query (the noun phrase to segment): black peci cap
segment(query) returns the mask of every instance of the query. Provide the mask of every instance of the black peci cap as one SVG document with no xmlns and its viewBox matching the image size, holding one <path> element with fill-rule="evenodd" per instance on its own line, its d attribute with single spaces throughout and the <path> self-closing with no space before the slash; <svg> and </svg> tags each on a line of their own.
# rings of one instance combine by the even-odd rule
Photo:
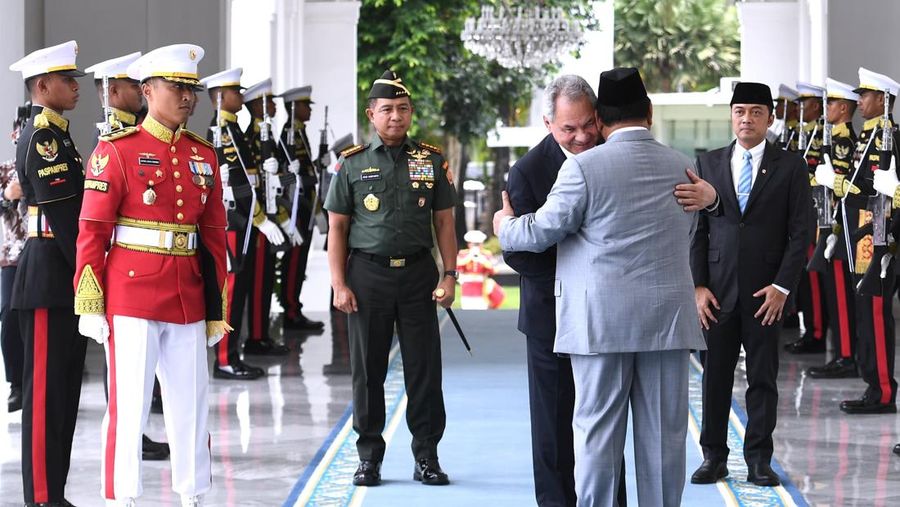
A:
<svg viewBox="0 0 900 507">
<path fill-rule="evenodd" d="M 739 104 L 754 104 L 765 105 L 772 109 L 773 105 L 773 100 L 769 86 L 761 83 L 751 82 L 740 82 L 735 85 L 730 105 Z"/>
<path fill-rule="evenodd" d="M 625 107 L 649 98 L 639 72 L 636 68 L 630 67 L 628 68 L 617 68 L 601 73 L 598 87 L 597 100 L 597 106 L 614 107 Z"/>
</svg>

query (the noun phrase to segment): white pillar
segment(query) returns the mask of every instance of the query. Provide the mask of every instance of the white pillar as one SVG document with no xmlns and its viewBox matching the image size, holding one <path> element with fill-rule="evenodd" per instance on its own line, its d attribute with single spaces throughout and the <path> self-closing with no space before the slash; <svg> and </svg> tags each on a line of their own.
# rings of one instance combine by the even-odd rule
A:
<svg viewBox="0 0 900 507">
<path fill-rule="evenodd" d="M 10 65 L 25 55 L 25 0 L 7 0 L 0 3 L 0 17 L 3 21 L 4 29 L 3 44 L 0 44 L 0 163 L 15 158 L 15 147 L 9 140 L 12 122 L 17 106 L 23 105 L 25 98 L 25 90 L 21 73 L 7 70 Z"/>
<path fill-rule="evenodd" d="M 797 2 L 741 2 L 737 4 L 740 23 L 741 43 L 741 80 L 761 82 L 769 85 L 775 94 L 780 83 L 793 85 L 800 76 L 798 71 L 800 66 L 798 45 L 800 41 L 798 35 L 799 11 Z"/>
<path fill-rule="evenodd" d="M 357 138 L 357 119 L 358 115 L 357 92 L 357 27 L 359 16 L 360 2 L 356 0 L 346 1 L 306 1 L 304 8 L 304 28 L 302 32 L 302 44 L 299 59 L 301 71 L 299 79 L 294 85 L 309 84 L 314 88 L 312 96 L 314 103 L 312 117 L 306 128 L 311 142 L 318 147 L 320 130 L 323 124 L 325 106 L 329 107 L 329 124 L 328 141 L 330 146 L 335 139 L 349 133 L 353 135 L 356 143 L 367 142 Z M 371 81 L 381 76 L 371 76 Z"/>
<path fill-rule="evenodd" d="M 810 25 L 809 34 L 809 59 L 808 78 L 812 83 L 824 85 L 825 79 L 828 75 L 828 0 L 807 0 L 808 16 Z"/>
</svg>

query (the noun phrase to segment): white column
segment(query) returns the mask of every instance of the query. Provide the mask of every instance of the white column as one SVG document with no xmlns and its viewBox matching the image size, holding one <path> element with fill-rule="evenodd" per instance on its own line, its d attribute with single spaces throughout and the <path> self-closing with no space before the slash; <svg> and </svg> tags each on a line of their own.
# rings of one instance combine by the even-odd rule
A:
<svg viewBox="0 0 900 507">
<path fill-rule="evenodd" d="M 807 0 L 809 27 L 809 59 L 808 78 L 812 83 L 824 85 L 825 79 L 828 75 L 828 0 Z"/>
<path fill-rule="evenodd" d="M 357 138 L 357 116 L 358 112 L 357 95 L 357 26 L 359 17 L 360 1 L 306 1 L 304 8 L 304 27 L 302 31 L 302 43 L 299 60 L 301 72 L 295 85 L 310 84 L 313 88 L 312 96 L 314 103 L 312 117 L 306 128 L 311 142 L 318 147 L 320 130 L 323 124 L 325 106 L 329 107 L 329 126 L 328 139 L 329 145 L 337 138 L 352 132 L 355 142 L 366 142 Z M 371 76 L 372 81 L 381 76 Z"/>
<path fill-rule="evenodd" d="M 741 80 L 760 82 L 770 85 L 774 95 L 780 82 L 793 85 L 800 76 L 798 71 L 800 66 L 798 44 L 799 9 L 797 2 L 741 2 L 737 4 L 740 23 L 741 43 Z"/>
<path fill-rule="evenodd" d="M 3 21 L 4 29 L 3 44 L 0 44 L 0 163 L 15 158 L 15 147 L 9 140 L 12 122 L 17 107 L 23 104 L 26 98 L 21 73 L 7 70 L 10 65 L 25 55 L 25 0 L 7 0 L 0 3 L 0 17 Z"/>
</svg>

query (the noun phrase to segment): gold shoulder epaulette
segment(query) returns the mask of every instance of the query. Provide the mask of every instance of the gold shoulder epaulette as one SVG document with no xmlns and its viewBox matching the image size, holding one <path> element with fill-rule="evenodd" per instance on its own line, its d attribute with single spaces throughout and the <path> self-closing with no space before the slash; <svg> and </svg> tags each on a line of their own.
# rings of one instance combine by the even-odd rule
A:
<svg viewBox="0 0 900 507">
<path fill-rule="evenodd" d="M 365 149 L 365 145 L 355 145 L 340 152 L 340 155 L 345 159 L 362 151 Z"/>
<path fill-rule="evenodd" d="M 214 150 L 214 146 L 208 141 L 204 138 L 193 132 L 186 129 L 182 131 L 183 134 L 200 143 Z"/>
<path fill-rule="evenodd" d="M 112 132 L 109 134 L 99 137 L 99 139 L 105 141 L 110 142 L 126 137 L 135 133 L 139 130 L 135 127 L 127 127 Z"/>
<path fill-rule="evenodd" d="M 34 127 L 38 129 L 43 128 L 49 128 L 49 121 L 42 111 L 33 117 L 33 123 Z"/>
<path fill-rule="evenodd" d="M 423 147 L 437 154 L 442 154 L 442 150 L 438 147 L 428 143 L 419 141 L 418 144 Z"/>
</svg>

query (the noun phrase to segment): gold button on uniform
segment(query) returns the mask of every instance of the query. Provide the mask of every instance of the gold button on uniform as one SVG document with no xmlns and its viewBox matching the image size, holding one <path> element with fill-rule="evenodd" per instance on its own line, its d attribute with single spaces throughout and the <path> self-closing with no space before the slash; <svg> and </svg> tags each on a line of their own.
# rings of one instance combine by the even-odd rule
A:
<svg viewBox="0 0 900 507">
<path fill-rule="evenodd" d="M 173 176 L 176 178 L 179 178 L 180 176 L 180 172 L 176 170 L 176 171 L 173 172 Z"/>
<path fill-rule="evenodd" d="M 176 216 L 177 220 L 181 221 L 182 219 L 183 221 L 184 217 L 183 213 L 179 212 Z"/>
<path fill-rule="evenodd" d="M 175 190 L 177 191 L 175 192 L 181 193 L 183 189 L 181 185 L 176 185 Z"/>
<path fill-rule="evenodd" d="M 171 160 L 172 164 L 174 165 L 178 165 L 178 159 L 174 157 Z"/>
<path fill-rule="evenodd" d="M 173 144 L 171 147 L 170 145 L 170 152 L 174 153 L 176 152 L 176 148 Z"/>
<path fill-rule="evenodd" d="M 178 199 L 176 202 L 177 206 L 179 206 L 179 207 L 183 206 L 183 201 L 182 199 Z"/>
<path fill-rule="evenodd" d="M 133 277 L 135 276 L 135 272 L 133 270 L 129 270 L 128 275 L 129 277 Z"/>
</svg>

